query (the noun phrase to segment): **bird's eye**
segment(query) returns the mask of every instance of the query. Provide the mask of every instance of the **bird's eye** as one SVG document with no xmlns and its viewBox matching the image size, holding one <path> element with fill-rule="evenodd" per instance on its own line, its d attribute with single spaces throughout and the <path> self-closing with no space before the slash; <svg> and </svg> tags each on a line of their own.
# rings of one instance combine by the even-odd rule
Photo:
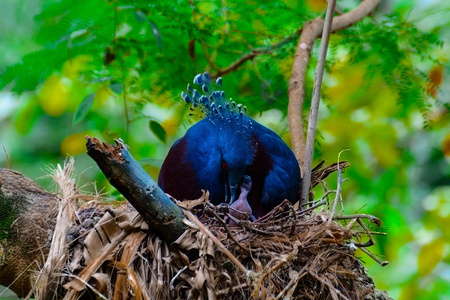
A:
<svg viewBox="0 0 450 300">
<path fill-rule="evenodd" d="M 228 164 L 226 162 L 222 162 L 221 166 L 223 170 L 227 171 L 228 169 Z"/>
</svg>

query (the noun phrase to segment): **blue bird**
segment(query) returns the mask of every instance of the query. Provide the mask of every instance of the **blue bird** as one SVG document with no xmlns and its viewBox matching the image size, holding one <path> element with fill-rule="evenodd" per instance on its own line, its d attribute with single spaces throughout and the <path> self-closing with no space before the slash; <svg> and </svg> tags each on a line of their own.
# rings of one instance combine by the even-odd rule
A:
<svg viewBox="0 0 450 300">
<path fill-rule="evenodd" d="M 201 87 L 201 92 L 188 85 L 187 92 L 182 92 L 182 98 L 194 107 L 200 107 L 206 117 L 188 129 L 185 135 L 173 144 L 161 168 L 158 180 L 158 184 L 165 192 L 178 199 L 195 199 L 201 197 L 201 189 L 208 190 L 210 194 L 210 201 L 214 204 L 229 203 L 232 208 L 251 207 L 252 218 L 258 218 L 266 214 L 285 199 L 294 202 L 300 187 L 301 177 L 299 165 L 292 151 L 276 133 L 245 115 L 246 108 L 225 97 L 225 93 L 219 90 L 215 90 L 208 73 L 197 74 L 193 83 Z M 241 197 L 241 184 L 246 187 L 245 194 Z M 221 87 L 222 78 L 218 78 L 215 85 Z M 251 187 L 249 193 L 247 187 Z"/>
</svg>

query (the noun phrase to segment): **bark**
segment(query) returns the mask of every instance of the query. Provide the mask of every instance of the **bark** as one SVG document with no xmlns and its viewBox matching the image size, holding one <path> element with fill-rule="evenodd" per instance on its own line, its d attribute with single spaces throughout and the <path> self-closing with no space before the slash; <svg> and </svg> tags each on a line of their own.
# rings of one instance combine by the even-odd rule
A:
<svg viewBox="0 0 450 300">
<path fill-rule="evenodd" d="M 14 171 L 7 169 L 0 169 L 0 284 L 8 287 L 21 297 L 25 297 L 31 289 L 34 275 L 43 265 L 47 256 L 54 229 L 57 212 L 58 197 L 43 190 L 33 181 Z"/>
<path fill-rule="evenodd" d="M 0 284 L 8 287 L 20 297 L 25 297 L 31 291 L 38 272 L 44 265 L 49 253 L 50 245 L 53 236 L 58 209 L 59 198 L 54 194 L 49 193 L 40 188 L 36 183 L 17 172 L 6 169 L 0 169 Z M 96 138 L 88 140 L 87 146 L 89 155 L 97 162 L 107 178 L 127 199 L 145 219 L 150 229 L 154 231 L 163 239 L 170 243 L 176 240 L 185 230 L 181 209 L 162 191 L 131 155 L 124 143 L 118 142 L 116 147 L 100 143 Z"/>
<path fill-rule="evenodd" d="M 292 74 L 289 83 L 289 88 L 288 92 L 289 98 L 288 112 L 289 126 L 292 139 L 293 150 L 302 168 L 304 164 L 305 144 L 302 110 L 304 104 L 305 88 L 305 80 L 306 72 L 312 48 L 315 41 L 322 33 L 324 24 L 322 17 L 318 17 L 304 26 L 298 43 L 293 65 L 292 70 Z M 351 11 L 334 18 L 330 32 L 335 32 L 346 28 L 356 23 L 373 11 L 381 0 L 365 0 L 357 7 Z"/>
<path fill-rule="evenodd" d="M 95 138 L 92 139 L 87 136 L 87 152 L 96 162 L 109 181 L 133 206 L 143 217 L 150 227 L 154 231 L 165 240 L 170 243 L 176 240 L 186 230 L 183 221 L 184 216 L 180 208 L 172 201 L 168 197 L 151 178 L 139 164 L 130 154 L 126 145 L 120 140 L 116 140 L 117 145 L 114 147 L 105 143 L 101 143 Z"/>
<path fill-rule="evenodd" d="M 312 48 L 316 39 L 322 34 L 324 27 L 324 21 L 322 17 L 318 17 L 305 25 L 299 40 L 293 64 L 288 93 L 289 97 L 288 112 L 289 127 L 291 135 L 293 151 L 297 158 L 302 171 L 303 177 L 301 204 L 305 202 L 307 194 L 310 188 L 310 172 L 311 168 L 314 143 L 310 142 L 307 149 L 306 147 L 302 113 L 305 98 L 305 78 L 308 64 Z M 357 7 L 351 11 L 334 18 L 331 27 L 331 32 L 335 32 L 351 26 L 361 20 L 375 9 L 380 0 L 365 0 Z M 309 124 L 308 131 L 308 135 L 312 136 L 316 129 L 316 124 Z"/>
<path fill-rule="evenodd" d="M 303 175 L 300 204 L 305 203 L 308 195 L 311 181 L 311 171 L 314 148 L 315 135 L 317 126 L 318 114 L 320 102 L 320 94 L 328 46 L 330 31 L 332 23 L 336 1 L 334 0 L 329 0 L 325 20 L 322 36 L 322 38 L 316 71 L 312 98 L 308 124 L 308 131 L 306 144 L 306 148 L 304 152 Z"/>
</svg>

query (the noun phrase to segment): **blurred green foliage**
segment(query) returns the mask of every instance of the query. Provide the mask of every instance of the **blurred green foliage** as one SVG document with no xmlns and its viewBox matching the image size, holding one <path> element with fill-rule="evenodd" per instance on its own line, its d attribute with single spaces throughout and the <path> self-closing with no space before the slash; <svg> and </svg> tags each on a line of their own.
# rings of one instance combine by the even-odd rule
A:
<svg viewBox="0 0 450 300">
<path fill-rule="evenodd" d="M 323 12 L 325 4 L 322 0 L 246 1 L 148 1 L 66 0 L 56 1 L 18 0 L 7 2 L 2 12 L 0 31 L 4 43 L 0 43 L 0 142 L 5 149 L 0 164 L 22 172 L 48 189 L 53 188 L 48 178 L 43 178 L 46 166 L 62 163 L 67 155 L 75 155 L 79 183 L 88 191 L 98 190 L 110 196 L 118 197 L 91 159 L 85 153 L 85 134 L 110 142 L 121 136 L 154 179 L 169 148 L 197 118 L 188 116 L 188 108 L 178 96 L 195 74 L 205 71 L 224 76 L 224 88 L 229 96 L 248 107 L 249 114 L 279 133 L 290 144 L 286 117 L 288 84 L 299 31 L 305 23 Z M 342 149 L 352 149 L 341 156 L 353 165 L 343 175 L 348 179 L 343 186 L 344 211 L 369 213 L 382 219 L 387 237 L 377 238 L 378 244 L 371 249 L 392 264 L 383 269 L 362 253 L 358 254 L 366 263 L 378 287 L 388 290 L 395 299 L 444 299 L 450 293 L 450 237 L 447 229 L 450 212 L 450 134 L 448 78 L 450 3 L 418 1 L 384 1 L 373 15 L 354 26 L 331 35 L 317 139 L 316 159 L 334 163 Z M 307 76 L 306 99 L 310 99 L 319 40 L 315 46 Z M 349 0 L 337 2 L 344 13 L 359 4 Z M 327 180 L 330 190 L 336 186 L 336 175 Z M 239 66 L 235 63 L 247 55 L 255 56 Z M 309 102 L 302 113 L 308 114 Z"/>
</svg>

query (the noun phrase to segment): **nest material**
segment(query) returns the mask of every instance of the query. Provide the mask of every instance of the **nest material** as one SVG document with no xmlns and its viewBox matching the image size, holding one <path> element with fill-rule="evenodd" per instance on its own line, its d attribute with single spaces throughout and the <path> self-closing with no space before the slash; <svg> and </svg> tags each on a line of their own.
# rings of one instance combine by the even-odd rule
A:
<svg viewBox="0 0 450 300">
<path fill-rule="evenodd" d="M 198 218 L 186 210 L 189 220 L 185 220 L 189 228 L 170 248 L 161 238 L 149 232 L 147 226 L 130 206 L 116 209 L 102 207 L 82 209 L 78 211 L 77 225 L 70 230 L 67 237 L 70 246 L 65 267 L 56 279 L 60 284 L 57 298 L 77 299 L 82 295 L 87 298 L 126 299 L 388 299 L 377 293 L 372 281 L 367 275 L 359 260 L 354 255 L 354 249 L 348 244 L 362 228 L 345 227 L 334 221 L 329 222 L 327 213 L 323 212 L 310 214 L 306 211 L 295 211 L 288 203 L 284 203 L 265 218 L 257 222 L 240 221 L 237 226 L 224 226 L 219 211 L 210 205 L 204 197 L 195 202 L 180 203 L 182 207 L 200 204 L 206 206 L 206 213 Z"/>
<path fill-rule="evenodd" d="M 66 262 L 61 266 L 43 268 L 38 276 L 34 290 L 35 295 L 50 299 L 251 299 L 391 299 L 386 295 L 376 290 L 372 280 L 366 274 L 364 267 L 354 255 L 355 245 L 366 247 L 369 243 L 361 244 L 361 232 L 371 235 L 361 218 L 366 218 L 375 223 L 380 222 L 376 218 L 365 215 L 348 217 L 345 224 L 330 220 L 330 216 L 325 210 L 313 213 L 313 208 L 323 205 L 324 201 L 304 210 L 295 209 L 289 202 L 285 201 L 266 216 L 255 222 L 234 219 L 233 226 L 223 220 L 231 217 L 227 211 L 210 204 L 206 193 L 202 198 L 193 201 L 177 202 L 186 214 L 188 230 L 174 243 L 169 245 L 150 231 L 140 215 L 129 205 L 116 207 L 101 205 L 79 208 L 69 230 L 66 232 L 65 247 L 59 242 L 59 257 L 49 257 L 48 261 Z M 67 221 L 58 218 L 56 232 L 60 223 L 67 227 Z M 77 198 L 72 195 L 71 201 Z"/>
</svg>

